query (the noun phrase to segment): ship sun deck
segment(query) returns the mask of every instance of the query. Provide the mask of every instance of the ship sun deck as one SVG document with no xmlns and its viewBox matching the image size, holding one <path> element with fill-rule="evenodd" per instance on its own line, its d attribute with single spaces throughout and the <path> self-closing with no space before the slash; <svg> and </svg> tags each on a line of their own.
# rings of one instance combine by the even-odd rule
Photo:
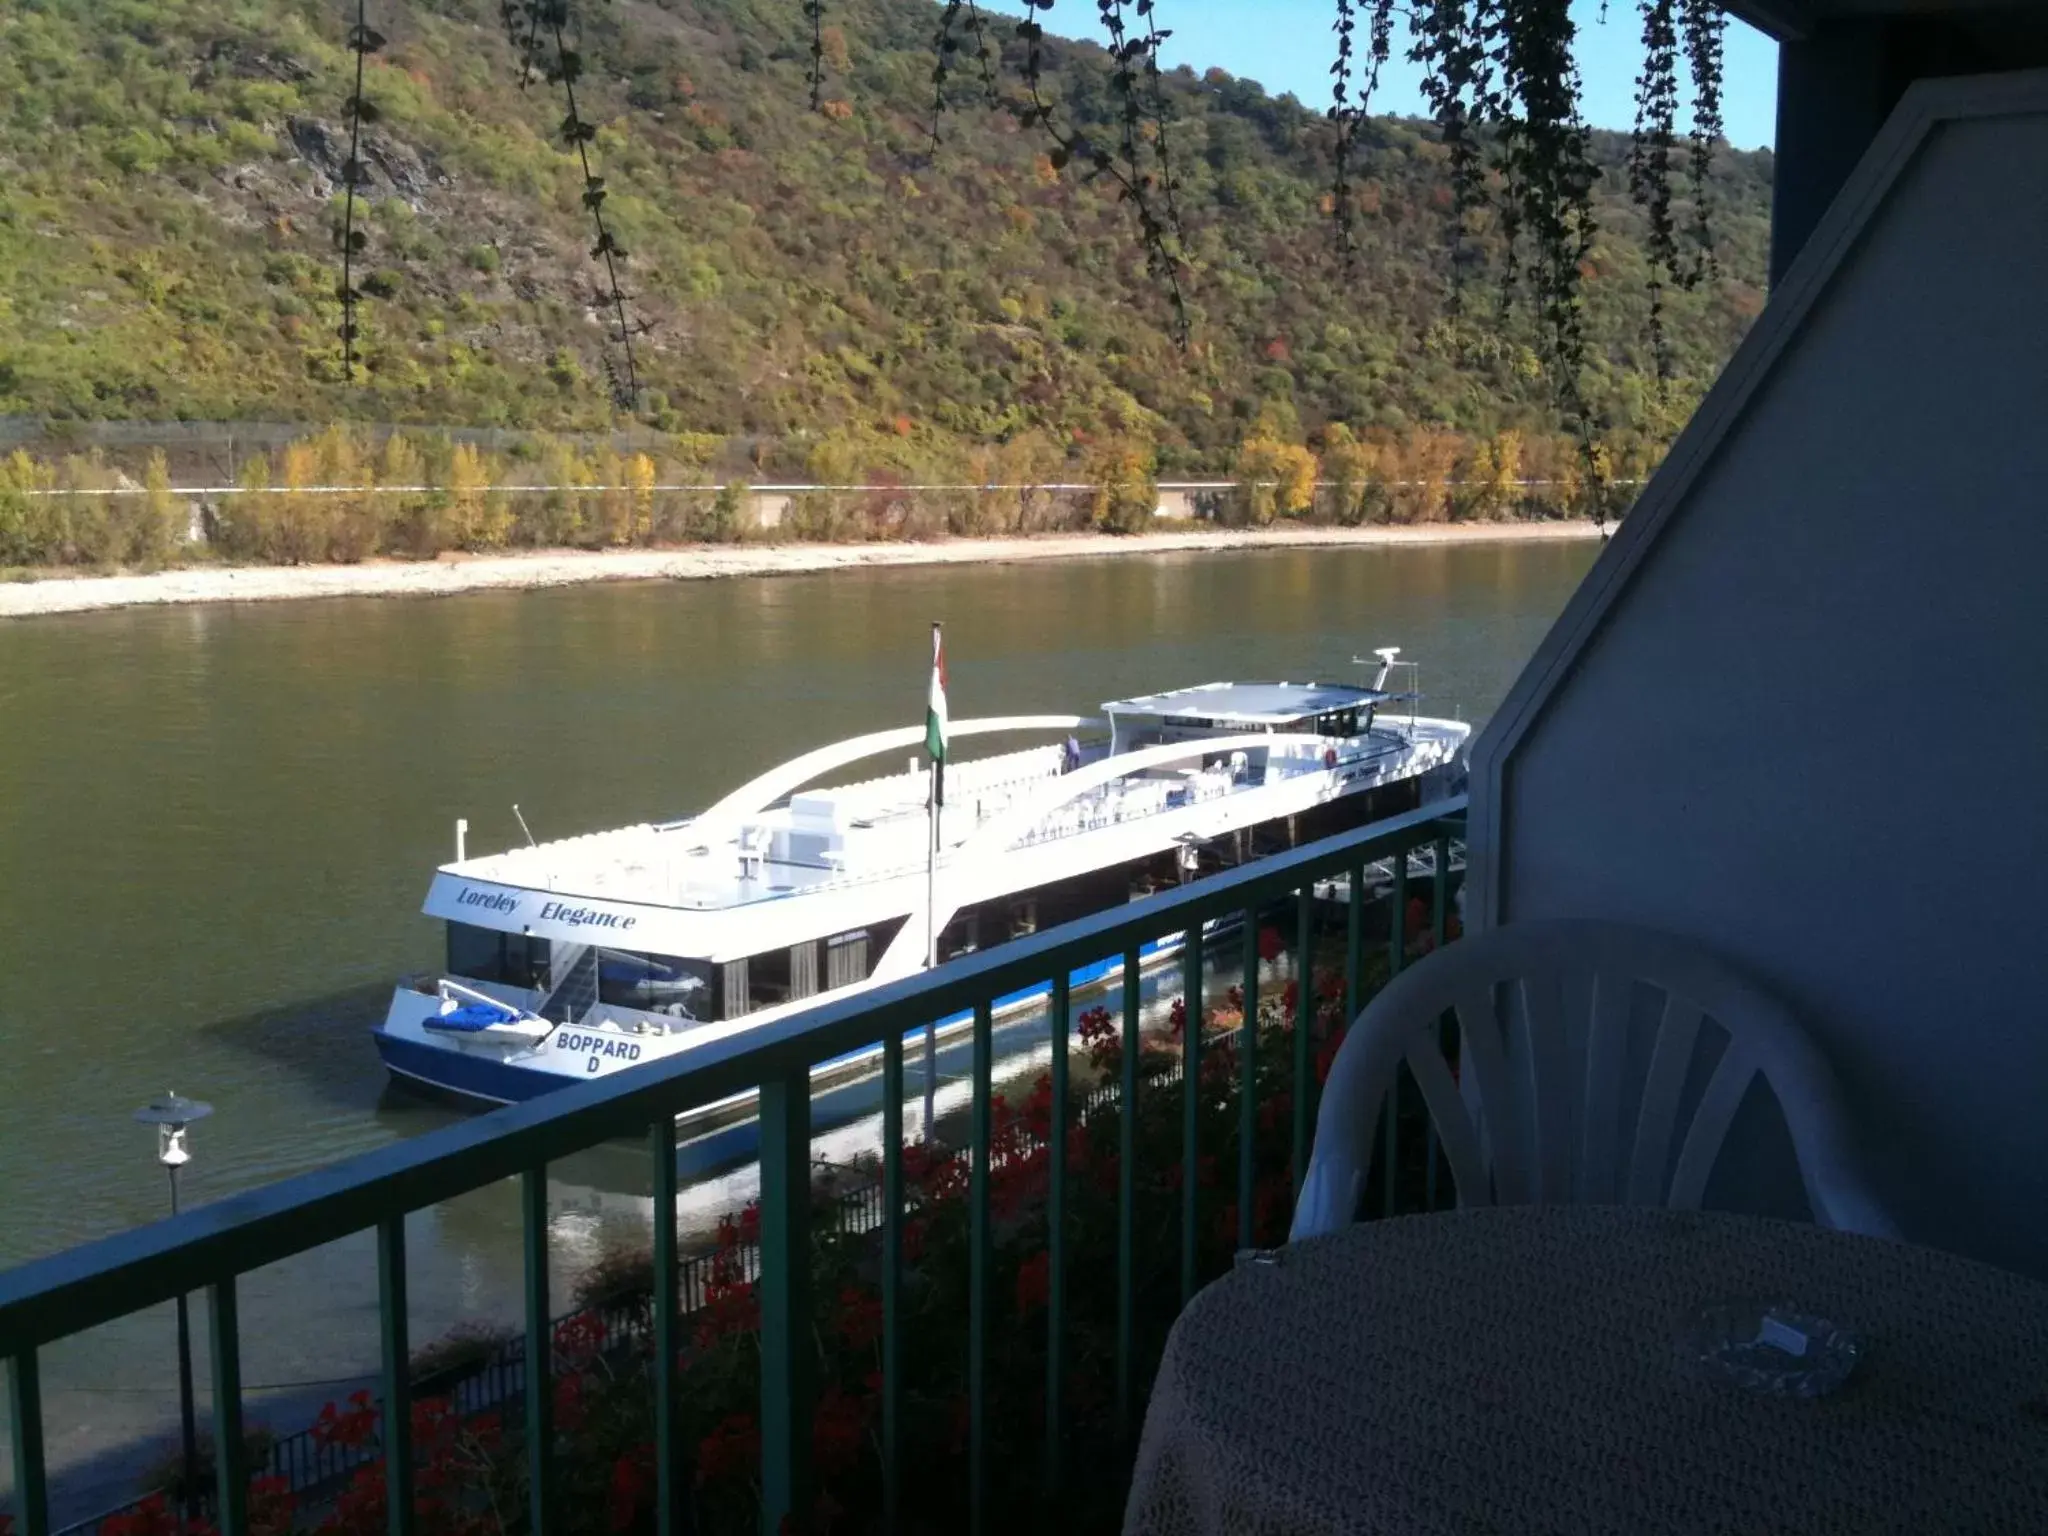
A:
<svg viewBox="0 0 2048 1536">
<path fill-rule="evenodd" d="M 1469 728 L 1459 722 L 1383 715 L 1412 696 L 1329 684 L 1215 684 L 1107 704 L 1104 719 L 1041 715 L 952 722 L 952 740 L 1035 730 L 1053 743 L 947 761 L 935 853 L 930 771 L 914 757 L 898 772 L 833 784 L 855 764 L 914 746 L 923 733 L 906 727 L 831 745 L 769 770 L 691 820 L 633 826 L 457 860 L 438 871 L 424 910 L 447 923 L 448 970 L 435 986 L 399 990 L 379 1041 L 394 1069 L 438 1084 L 472 1069 L 488 1075 L 457 1086 L 476 1097 L 522 1097 L 537 1079 L 603 1073 L 690 1041 L 758 1023 L 822 994 L 901 978 L 925 966 L 1120 906 L 1189 880 L 1414 807 L 1433 789 L 1450 793 Z"/>
<path fill-rule="evenodd" d="M 1044 845 L 1203 804 L 1216 831 L 1258 820 L 1266 790 L 1303 778 L 1340 779 L 1433 745 L 1448 757 L 1462 745 L 1467 729 L 1462 723 L 1410 718 L 1375 725 L 1371 710 L 1389 697 L 1370 689 L 1317 684 L 1216 684 L 1105 705 L 1111 737 L 1029 748 L 949 763 L 939 830 L 940 864 L 969 848 L 992 853 Z M 445 873 L 534 891 L 701 911 L 720 910 L 923 872 L 928 858 L 930 778 L 915 761 L 904 771 L 824 788 L 801 788 L 778 803 L 708 829 L 700 820 L 642 824 L 517 848 L 445 866 Z M 1059 783 L 1067 775 L 1141 752 L 1128 771 L 1068 794 Z M 991 849 L 985 834 L 1005 821 L 1013 834 Z"/>
</svg>

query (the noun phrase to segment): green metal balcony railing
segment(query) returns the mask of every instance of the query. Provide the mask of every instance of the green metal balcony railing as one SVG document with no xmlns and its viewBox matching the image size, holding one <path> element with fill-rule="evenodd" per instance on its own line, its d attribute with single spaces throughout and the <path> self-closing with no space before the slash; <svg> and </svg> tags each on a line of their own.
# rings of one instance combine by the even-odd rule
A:
<svg viewBox="0 0 2048 1536">
<path fill-rule="evenodd" d="M 647 1141 L 653 1198 L 653 1401 L 656 1528 L 665 1536 L 687 1530 L 690 1457 L 681 1442 L 679 1388 L 684 1335 L 674 1133 L 675 1117 L 758 1088 L 760 1129 L 759 1392 L 761 1530 L 801 1529 L 810 1507 L 815 1312 L 811 1292 L 811 1071 L 820 1064 L 880 1044 L 883 1068 L 881 1215 L 875 1250 L 882 1309 L 879 1437 L 884 1528 L 896 1529 L 904 1485 L 904 1045 L 931 1021 L 972 1014 L 972 1101 L 968 1189 L 966 1504 L 951 1529 L 984 1529 L 990 1478 L 988 1347 L 991 1309 L 992 1000 L 1051 981 L 1051 1018 L 1068 1019 L 1070 973 L 1120 954 L 1126 1039 L 1115 1093 L 1127 1110 L 1139 1100 L 1140 947 L 1178 933 L 1186 1012 L 1177 1089 L 1183 1098 L 1178 1269 L 1183 1304 L 1201 1284 L 1200 1164 L 1205 923 L 1243 919 L 1243 1017 L 1257 1018 L 1262 918 L 1292 906 L 1298 1002 L 1292 1032 L 1291 1173 L 1297 1192 L 1310 1145 L 1314 1087 L 1310 1026 L 1317 883 L 1346 879 L 1343 1017 L 1355 1017 L 1366 986 L 1367 865 L 1391 858 L 1389 969 L 1399 970 L 1406 945 L 1408 853 L 1428 849 L 1443 873 L 1466 806 L 1460 797 L 1198 881 L 1143 902 L 966 957 L 933 973 L 821 1006 L 660 1064 L 550 1094 L 0 1274 L 0 1355 L 7 1359 L 18 1536 L 50 1532 L 40 1353 L 56 1341 L 198 1290 L 210 1317 L 218 1529 L 239 1536 L 249 1529 L 237 1283 L 250 1272 L 356 1232 L 375 1230 L 382 1351 L 383 1471 L 392 1536 L 417 1531 L 411 1433 L 405 1215 L 503 1180 L 519 1180 L 523 1226 L 526 1383 L 521 1395 L 528 1528 L 537 1535 L 561 1528 L 553 1445 L 546 1167 L 555 1160 L 620 1137 Z M 1043 1485 L 1056 1494 L 1064 1475 L 1064 1417 L 1072 1388 L 1066 1349 L 1068 1133 L 1074 1123 L 1067 1030 L 1053 1030 L 1047 1165 Z M 1141 1414 L 1135 1114 L 1121 1114 L 1117 1181 L 1114 1389 L 1117 1421 L 1128 1437 Z M 1239 1029 L 1238 1246 L 1252 1247 L 1258 1028 Z M 1384 1116 L 1383 1209 L 1395 1208 L 1397 1114 Z M 1448 878 L 1432 880 L 1434 937 L 1445 936 Z M 1437 1157 L 1420 1170 L 1435 1205 Z"/>
</svg>

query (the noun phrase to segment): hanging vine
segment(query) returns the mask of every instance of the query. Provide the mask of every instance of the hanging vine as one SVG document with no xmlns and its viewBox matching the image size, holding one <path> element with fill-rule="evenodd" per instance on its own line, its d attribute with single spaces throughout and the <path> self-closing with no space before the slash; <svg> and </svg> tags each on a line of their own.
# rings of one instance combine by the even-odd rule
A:
<svg viewBox="0 0 2048 1536">
<path fill-rule="evenodd" d="M 1710 178 L 1715 147 L 1725 135 L 1723 115 L 1723 46 L 1727 19 L 1715 0 L 1681 0 L 1681 15 L 1693 92 L 1690 173 L 1694 204 L 1694 280 L 1718 274 L 1719 268 L 1713 240 Z"/>
<path fill-rule="evenodd" d="M 1675 0 L 1641 0 L 1644 63 L 1638 82 L 1628 173 L 1630 195 L 1644 208 L 1647 220 L 1649 331 L 1656 373 L 1661 384 L 1672 376 L 1672 360 L 1665 322 L 1665 281 L 1682 281 L 1672 205 L 1672 168 L 1678 98 Z"/>
<path fill-rule="evenodd" d="M 1169 287 L 1177 345 L 1186 348 L 1191 335 L 1180 275 L 1181 238 L 1172 194 L 1152 167 L 1161 158 L 1166 126 L 1147 113 L 1149 91 L 1140 87 L 1149 78 L 1156 87 L 1156 60 L 1152 36 L 1161 36 L 1148 25 L 1147 35 L 1133 37 L 1128 18 L 1134 0 L 1097 0 L 1098 18 L 1110 43 L 1111 85 L 1120 130 L 1121 168 L 1117 175 L 1122 198 L 1132 206 L 1153 277 Z M 1135 0 L 1146 15 L 1152 10 L 1151 0 Z"/>
<path fill-rule="evenodd" d="M 977 0 L 966 0 L 970 32 L 974 40 L 976 56 L 987 104 L 992 107 L 1001 105 L 996 52 L 989 35 L 986 18 Z"/>
<path fill-rule="evenodd" d="M 1495 44 L 1501 0 L 1423 0 L 1409 15 L 1415 38 L 1409 57 L 1425 67 L 1422 90 L 1440 132 L 1446 154 L 1450 204 L 1448 211 L 1451 276 L 1449 307 L 1453 317 L 1461 314 L 1469 225 L 1483 194 L 1484 150 L 1480 125 L 1505 114 L 1494 81 Z"/>
<path fill-rule="evenodd" d="M 1337 19 L 1333 28 L 1338 40 L 1337 57 L 1330 70 L 1333 78 L 1332 105 L 1327 115 L 1334 127 L 1333 172 L 1330 207 L 1340 263 L 1348 276 L 1356 271 L 1357 205 L 1352 176 L 1358 129 L 1366 117 L 1382 71 L 1390 58 L 1394 0 L 1371 0 L 1365 58 L 1367 72 L 1363 85 L 1357 84 L 1357 15 L 1359 0 L 1337 0 Z"/>
<path fill-rule="evenodd" d="M 960 50 L 959 23 L 965 16 L 987 105 L 1000 106 L 1000 94 L 984 16 L 975 0 L 946 0 L 935 35 L 932 79 L 934 94 L 928 151 L 934 158 L 942 142 L 943 119 L 952 104 L 947 85 L 955 71 L 955 56 Z"/>
<path fill-rule="evenodd" d="M 823 31 L 824 15 L 824 0 L 803 0 L 803 12 L 811 27 L 809 76 L 810 105 L 813 112 L 822 112 L 824 107 L 825 52 Z"/>
<path fill-rule="evenodd" d="M 1179 186 L 1171 148 L 1171 110 L 1159 64 L 1160 51 L 1172 32 L 1158 27 L 1157 0 L 1137 0 L 1137 14 L 1146 24 L 1145 45 L 1143 58 L 1152 136 L 1167 226 L 1177 251 L 1184 253 L 1187 247 L 1179 197 Z"/>
<path fill-rule="evenodd" d="M 501 0 L 500 13 L 508 41 L 519 64 L 520 85 L 523 90 L 537 74 L 540 46 L 540 14 L 542 7 L 536 0 Z"/>
<path fill-rule="evenodd" d="M 344 381 L 356 382 L 356 347 L 359 337 L 358 310 L 362 297 L 354 282 L 354 258 L 368 247 L 367 235 L 355 227 L 357 191 L 368 180 L 361 156 L 361 127 L 376 120 L 376 108 L 363 94 L 366 56 L 381 49 L 386 40 L 366 25 L 366 0 L 357 0 L 355 23 L 348 34 L 347 46 L 355 55 L 354 84 L 347 105 L 350 141 L 341 177 L 344 188 L 344 220 L 341 240 L 342 277 L 338 295 L 343 309 L 339 334 L 343 344 Z"/>
<path fill-rule="evenodd" d="M 1048 160 L 1056 171 L 1078 164 L 1091 176 L 1108 178 L 1117 185 L 1120 199 L 1133 208 L 1149 269 L 1169 300 L 1176 343 L 1185 351 L 1191 337 L 1191 323 L 1180 269 L 1183 258 L 1178 238 L 1160 215 L 1152 194 L 1158 185 L 1139 146 L 1144 136 L 1137 84 L 1153 34 L 1131 38 L 1122 20 L 1127 0 L 1096 0 L 1106 29 L 1114 19 L 1112 63 L 1124 149 L 1123 158 L 1079 132 L 1062 128 L 1045 92 L 1044 28 L 1036 16 L 1053 8 L 1054 0 L 1024 0 L 1027 15 L 1016 24 L 1015 35 L 1024 46 L 1022 73 L 1028 101 L 1019 115 L 1026 125 L 1040 128 L 1054 144 Z"/>
<path fill-rule="evenodd" d="M 1499 132 L 1514 239 L 1526 235 L 1533 252 L 1526 265 L 1544 335 L 1555 364 L 1554 389 L 1563 413 L 1577 426 L 1590 457 L 1590 431 L 1579 386 L 1585 353 L 1580 282 L 1596 229 L 1591 203 L 1598 172 L 1589 159 L 1589 135 L 1579 113 L 1580 82 L 1573 56 L 1575 33 L 1568 0 L 1501 0 L 1498 16 L 1502 102 L 1513 105 L 1501 115 Z"/>
<path fill-rule="evenodd" d="M 603 364 L 615 406 L 631 410 L 639 398 L 639 383 L 632 337 L 646 328 L 630 322 L 620 272 L 629 257 L 610 229 L 603 211 L 607 195 L 605 179 L 595 174 L 590 147 L 597 135 L 597 127 L 580 113 L 576 88 L 584 73 L 583 55 L 569 44 L 569 0 L 521 0 L 519 18 L 508 0 L 503 10 L 510 38 L 520 56 L 523 82 L 536 71 L 562 89 L 566 109 L 558 130 L 562 140 L 576 151 L 583 178 L 582 204 L 589 213 L 597 236 L 589 255 L 604 269 L 605 285 L 593 295 L 593 307 L 610 312 L 615 327 L 607 338 L 621 349 L 622 370 L 607 353 Z"/>
</svg>

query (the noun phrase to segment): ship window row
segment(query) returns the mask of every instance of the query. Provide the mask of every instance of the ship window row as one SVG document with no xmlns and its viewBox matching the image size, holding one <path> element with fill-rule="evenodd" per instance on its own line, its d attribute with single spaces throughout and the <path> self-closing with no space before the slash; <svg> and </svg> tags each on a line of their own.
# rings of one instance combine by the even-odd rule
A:
<svg viewBox="0 0 2048 1536">
<path fill-rule="evenodd" d="M 867 927 L 730 961 L 719 967 L 719 1018 L 737 1018 L 756 1011 L 798 1001 L 867 979 L 905 922 L 901 917 Z"/>
<path fill-rule="evenodd" d="M 1193 843 L 966 907 L 954 915 L 937 939 L 940 963 L 1112 909 L 1200 876 L 1355 827 L 1366 820 L 1412 808 L 1420 799 L 1418 786 L 1409 783 L 1344 798 L 1199 844 Z M 907 921 L 902 915 L 864 927 L 714 965 L 706 961 L 602 948 L 597 953 L 598 999 L 605 1003 L 702 1022 L 734 1019 L 867 980 Z M 544 993 L 551 984 L 553 945 L 546 939 L 452 922 L 447 925 L 448 975 Z"/>
</svg>

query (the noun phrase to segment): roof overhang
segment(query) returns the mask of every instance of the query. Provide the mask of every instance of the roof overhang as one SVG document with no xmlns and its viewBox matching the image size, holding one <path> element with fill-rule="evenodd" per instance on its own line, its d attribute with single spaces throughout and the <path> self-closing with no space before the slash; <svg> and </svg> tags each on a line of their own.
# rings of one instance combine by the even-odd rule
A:
<svg viewBox="0 0 2048 1536">
<path fill-rule="evenodd" d="M 1822 23 L 1890 18 L 1982 15 L 1995 12 L 2020 13 L 2031 8 L 2014 0 L 1720 0 L 1724 12 L 1781 42 L 1802 40 Z"/>
</svg>

